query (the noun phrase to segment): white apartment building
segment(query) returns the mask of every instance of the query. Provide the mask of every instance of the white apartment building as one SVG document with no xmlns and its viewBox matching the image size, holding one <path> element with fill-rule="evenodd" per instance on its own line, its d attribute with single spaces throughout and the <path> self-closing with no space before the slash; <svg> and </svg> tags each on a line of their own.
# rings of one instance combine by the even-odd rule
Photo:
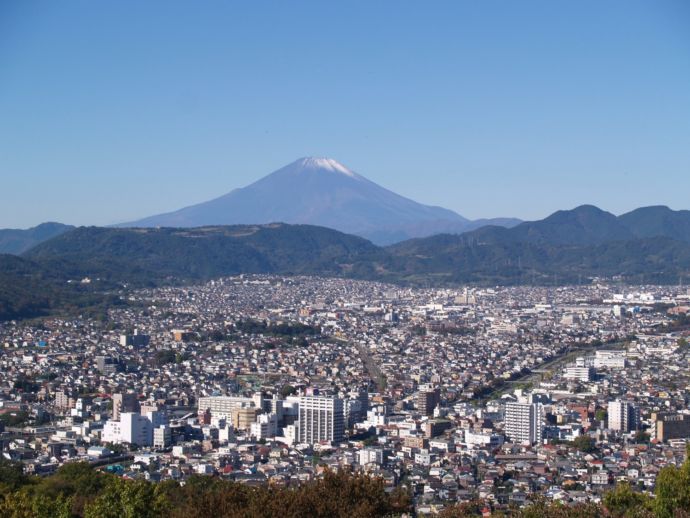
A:
<svg viewBox="0 0 690 518">
<path fill-rule="evenodd" d="M 612 430 L 626 433 L 637 429 L 637 425 L 639 421 L 639 411 L 637 407 L 630 402 L 621 400 L 610 401 L 608 405 L 608 428 Z"/>
<path fill-rule="evenodd" d="M 172 433 L 170 428 L 166 423 L 165 425 L 161 425 L 153 429 L 153 435 L 152 444 L 154 448 L 163 449 L 169 447 L 172 443 Z"/>
<path fill-rule="evenodd" d="M 198 401 L 198 412 L 202 413 L 209 410 L 212 417 L 230 417 L 234 411 L 243 408 L 253 408 L 262 409 L 263 403 L 262 394 L 258 393 L 252 397 L 226 396 L 218 396 L 200 397 Z"/>
<path fill-rule="evenodd" d="M 598 350 L 595 354 L 593 365 L 596 368 L 622 369 L 626 367 L 626 360 L 625 351 L 607 350 Z"/>
<path fill-rule="evenodd" d="M 594 376 L 594 369 L 590 367 L 569 366 L 564 369 L 564 373 L 563 377 L 566 379 L 580 381 L 584 382 L 588 382 L 592 380 Z"/>
<path fill-rule="evenodd" d="M 361 466 L 364 466 L 371 463 L 378 465 L 383 464 L 383 450 L 378 448 L 365 448 L 357 452 L 358 457 L 358 461 Z"/>
<path fill-rule="evenodd" d="M 123 443 L 136 444 L 140 446 L 150 446 L 152 441 L 148 438 L 152 433 L 151 423 L 146 417 L 136 413 L 130 412 L 120 413 L 120 421 L 108 420 L 104 426 L 102 437 L 102 442 L 107 443 L 119 444 Z"/>
<path fill-rule="evenodd" d="M 541 441 L 543 435 L 544 423 L 543 406 L 539 403 L 528 403 L 510 402 L 506 403 L 505 416 L 505 434 L 509 440 L 515 443 L 526 444 L 533 444 Z"/>
<path fill-rule="evenodd" d="M 258 440 L 265 439 L 276 436 L 278 431 L 278 416 L 274 413 L 269 413 L 267 414 L 261 414 L 257 417 L 257 421 L 250 425 L 250 435 Z"/>
<path fill-rule="evenodd" d="M 299 405 L 299 417 L 298 434 L 300 443 L 314 444 L 322 441 L 341 442 L 344 436 L 344 403 L 342 399 L 327 397 L 301 397 Z"/>
<path fill-rule="evenodd" d="M 154 439 L 154 429 L 167 425 L 167 418 L 163 412 L 151 411 L 143 415 L 133 412 L 121 412 L 119 421 L 112 420 L 108 420 L 104 426 L 102 434 L 102 441 L 105 443 L 111 443 L 118 444 L 123 443 L 136 444 L 140 446 L 149 446 L 153 445 Z"/>
<path fill-rule="evenodd" d="M 472 449 L 477 448 L 482 449 L 493 450 L 499 447 L 504 443 L 503 438 L 501 435 L 493 433 L 484 433 L 474 432 L 471 430 L 465 430 L 464 437 L 464 442 L 468 449 Z"/>
</svg>

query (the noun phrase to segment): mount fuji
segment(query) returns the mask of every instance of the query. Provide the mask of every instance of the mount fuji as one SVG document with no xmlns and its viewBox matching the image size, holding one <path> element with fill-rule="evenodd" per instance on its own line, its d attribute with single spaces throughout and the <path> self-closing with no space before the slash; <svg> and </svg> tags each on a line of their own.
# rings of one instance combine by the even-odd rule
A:
<svg viewBox="0 0 690 518">
<path fill-rule="evenodd" d="M 118 226 L 125 227 L 193 227 L 213 225 L 258 224 L 277 222 L 318 225 L 367 238 L 377 244 L 388 244 L 415 237 L 423 237 L 440 233 L 461 233 L 489 224 L 510 227 L 520 223 L 518 219 L 506 218 L 471 221 L 450 210 L 439 207 L 424 205 L 399 195 L 378 185 L 330 158 L 305 157 L 298 160 L 243 188 L 239 188 L 212 200 L 168 213 L 153 216 Z"/>
</svg>

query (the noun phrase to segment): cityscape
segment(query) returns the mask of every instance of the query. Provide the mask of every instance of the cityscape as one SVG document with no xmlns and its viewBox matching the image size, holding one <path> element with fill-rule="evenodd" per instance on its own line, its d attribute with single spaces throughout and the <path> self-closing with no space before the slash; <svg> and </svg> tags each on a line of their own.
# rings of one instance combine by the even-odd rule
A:
<svg viewBox="0 0 690 518">
<path fill-rule="evenodd" d="M 465 0 L 294 1 L 72 0 L 2 0 L 0 4 L 0 518 L 690 518 L 690 3 L 686 0 L 473 1 Z"/>
<path fill-rule="evenodd" d="M 137 290 L 128 295 L 130 307 L 109 310 L 107 320 L 50 318 L 38 323 L 5 322 L 0 328 L 5 456 L 23 464 L 27 473 L 47 476 L 69 461 L 84 461 L 126 479 L 182 482 L 198 474 L 218 477 L 244 484 L 267 484 L 290 487 L 316 479 L 326 470 L 360 472 L 382 478 L 388 491 L 401 486 L 409 492 L 415 514 L 435 514 L 454 502 L 479 500 L 493 512 L 521 506 L 538 495 L 563 503 L 599 502 L 615 484 L 626 483 L 640 491 L 652 491 L 661 468 L 684 463 L 686 442 L 690 437 L 688 320 L 690 290 L 681 286 L 623 286 L 598 279 L 588 286 L 425 289 L 332 278 L 241 275 L 192 286 Z"/>
</svg>

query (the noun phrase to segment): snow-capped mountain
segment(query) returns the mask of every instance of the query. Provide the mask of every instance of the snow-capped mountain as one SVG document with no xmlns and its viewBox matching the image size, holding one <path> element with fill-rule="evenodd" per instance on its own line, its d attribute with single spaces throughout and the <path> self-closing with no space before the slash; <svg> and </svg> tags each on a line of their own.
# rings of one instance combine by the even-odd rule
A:
<svg viewBox="0 0 690 518">
<path fill-rule="evenodd" d="M 477 224 L 448 209 L 420 204 L 377 185 L 333 159 L 328 158 L 306 157 L 296 161 L 243 188 L 236 189 L 218 198 L 172 212 L 153 216 L 121 226 L 142 226 L 191 227 L 227 224 L 254 224 L 278 222 L 320 225 L 367 238 L 378 244 L 387 244 L 414 237 L 422 237 L 442 232 L 457 233 L 477 228 Z M 519 220 L 503 219 L 499 220 L 481 220 L 481 224 L 516 224 Z"/>
</svg>

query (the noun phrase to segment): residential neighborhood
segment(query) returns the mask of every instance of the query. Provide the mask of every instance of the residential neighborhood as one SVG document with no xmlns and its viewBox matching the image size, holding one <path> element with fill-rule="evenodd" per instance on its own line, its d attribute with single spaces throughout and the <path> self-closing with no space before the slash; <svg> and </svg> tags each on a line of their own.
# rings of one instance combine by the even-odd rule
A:
<svg viewBox="0 0 690 518">
<path fill-rule="evenodd" d="M 0 411 L 2 455 L 23 464 L 25 473 L 48 475 L 67 462 L 85 461 L 102 470 L 130 479 L 183 481 L 193 475 L 209 475 L 252 485 L 294 486 L 320 477 L 327 471 L 349 470 L 381 477 L 388 488 L 406 487 L 418 513 L 434 514 L 455 503 L 482 499 L 491 511 L 526 504 L 535 494 L 562 503 L 598 502 L 617 482 L 626 481 L 637 491 L 652 493 L 660 468 L 683 464 L 690 427 L 689 289 L 682 286 L 622 286 L 613 279 L 597 279 L 580 286 L 425 289 L 333 278 L 245 275 L 220 279 L 201 285 L 129 291 L 126 305 L 110 307 L 107 318 L 56 318 L 0 324 Z"/>
</svg>

